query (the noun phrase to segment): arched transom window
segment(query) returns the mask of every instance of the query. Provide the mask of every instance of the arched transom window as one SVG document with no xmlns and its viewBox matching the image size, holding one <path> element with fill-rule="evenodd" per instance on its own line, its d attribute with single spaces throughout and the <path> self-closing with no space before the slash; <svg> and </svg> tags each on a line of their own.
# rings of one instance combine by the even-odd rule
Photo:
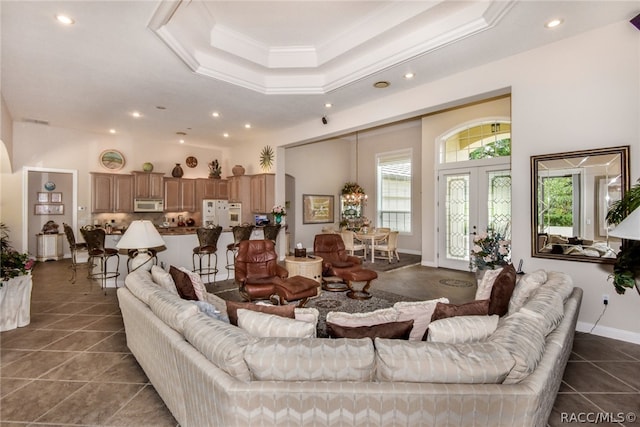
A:
<svg viewBox="0 0 640 427">
<path fill-rule="evenodd" d="M 445 137 L 440 147 L 440 163 L 449 163 L 498 157 L 511 156 L 511 122 L 491 120 L 493 121 L 475 122 L 469 125 L 457 129 L 452 133 Z"/>
</svg>

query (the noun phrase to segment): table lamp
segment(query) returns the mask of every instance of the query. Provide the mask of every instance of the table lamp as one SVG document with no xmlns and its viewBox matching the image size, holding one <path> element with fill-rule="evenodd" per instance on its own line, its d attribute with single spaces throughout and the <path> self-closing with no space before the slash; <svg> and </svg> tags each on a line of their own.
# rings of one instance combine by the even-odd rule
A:
<svg viewBox="0 0 640 427">
<path fill-rule="evenodd" d="M 640 208 L 638 208 L 633 211 L 608 234 L 611 236 L 631 240 L 640 240 Z"/>
<path fill-rule="evenodd" d="M 137 249 L 137 255 L 131 261 L 131 272 L 139 269 L 150 270 L 152 264 L 150 261 L 154 258 L 148 249 L 165 245 L 164 241 L 152 222 L 148 220 L 136 220 L 131 223 L 122 237 L 116 245 L 117 249 Z"/>
</svg>

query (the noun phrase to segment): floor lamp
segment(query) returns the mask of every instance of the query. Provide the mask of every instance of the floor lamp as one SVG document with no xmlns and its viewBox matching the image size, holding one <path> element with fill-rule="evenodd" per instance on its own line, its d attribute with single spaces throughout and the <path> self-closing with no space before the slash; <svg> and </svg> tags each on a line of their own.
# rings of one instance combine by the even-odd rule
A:
<svg viewBox="0 0 640 427">
<path fill-rule="evenodd" d="M 119 249 L 137 249 L 137 255 L 131 261 L 131 272 L 140 269 L 149 271 L 151 269 L 153 256 L 149 251 L 150 248 L 166 245 L 164 241 L 152 222 L 148 220 L 137 220 L 132 222 L 120 240 L 115 246 Z"/>
</svg>

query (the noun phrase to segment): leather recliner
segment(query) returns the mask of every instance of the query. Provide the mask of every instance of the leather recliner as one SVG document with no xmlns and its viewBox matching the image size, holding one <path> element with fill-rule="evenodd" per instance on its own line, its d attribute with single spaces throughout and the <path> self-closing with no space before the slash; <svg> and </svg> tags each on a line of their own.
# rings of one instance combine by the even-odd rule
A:
<svg viewBox="0 0 640 427">
<path fill-rule="evenodd" d="M 278 257 L 273 244 L 271 240 L 266 239 L 264 240 L 246 240 L 239 242 L 237 255 L 235 261 L 235 280 L 238 284 L 240 294 L 245 300 L 250 301 L 257 299 L 268 299 L 275 294 L 277 285 L 282 286 L 285 280 L 288 276 L 288 271 L 283 267 L 278 264 Z"/>
</svg>

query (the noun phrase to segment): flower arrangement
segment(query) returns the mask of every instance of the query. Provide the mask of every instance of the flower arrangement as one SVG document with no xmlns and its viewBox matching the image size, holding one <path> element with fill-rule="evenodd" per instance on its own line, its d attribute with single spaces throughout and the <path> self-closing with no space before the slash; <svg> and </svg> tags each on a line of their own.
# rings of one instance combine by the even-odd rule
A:
<svg viewBox="0 0 640 427">
<path fill-rule="evenodd" d="M 209 171 L 209 176 L 212 177 L 220 177 L 221 173 L 221 167 L 217 159 L 214 160 L 208 163 Z"/>
<path fill-rule="evenodd" d="M 507 264 L 510 260 L 510 245 L 511 241 L 506 238 L 506 232 L 497 231 L 492 228 L 487 228 L 487 232 L 480 233 L 474 237 L 473 243 L 473 247 L 470 252 L 470 270 L 494 269 L 499 266 Z"/>
<path fill-rule="evenodd" d="M 279 205 L 277 205 L 273 207 L 271 213 L 276 216 L 286 216 L 286 210 L 283 206 Z"/>
<path fill-rule="evenodd" d="M 358 184 L 354 182 L 346 182 L 343 187 L 341 191 L 342 196 L 343 195 L 354 194 L 360 194 L 364 195 L 365 194 L 365 190 Z"/>
<path fill-rule="evenodd" d="M 18 276 L 28 274 L 33 268 L 35 264 L 34 259 L 31 259 L 28 254 L 18 252 L 9 244 L 8 233 L 9 229 L 4 223 L 0 223 L 0 227 L 1 271 L 1 278 L 3 282 Z"/>
</svg>

